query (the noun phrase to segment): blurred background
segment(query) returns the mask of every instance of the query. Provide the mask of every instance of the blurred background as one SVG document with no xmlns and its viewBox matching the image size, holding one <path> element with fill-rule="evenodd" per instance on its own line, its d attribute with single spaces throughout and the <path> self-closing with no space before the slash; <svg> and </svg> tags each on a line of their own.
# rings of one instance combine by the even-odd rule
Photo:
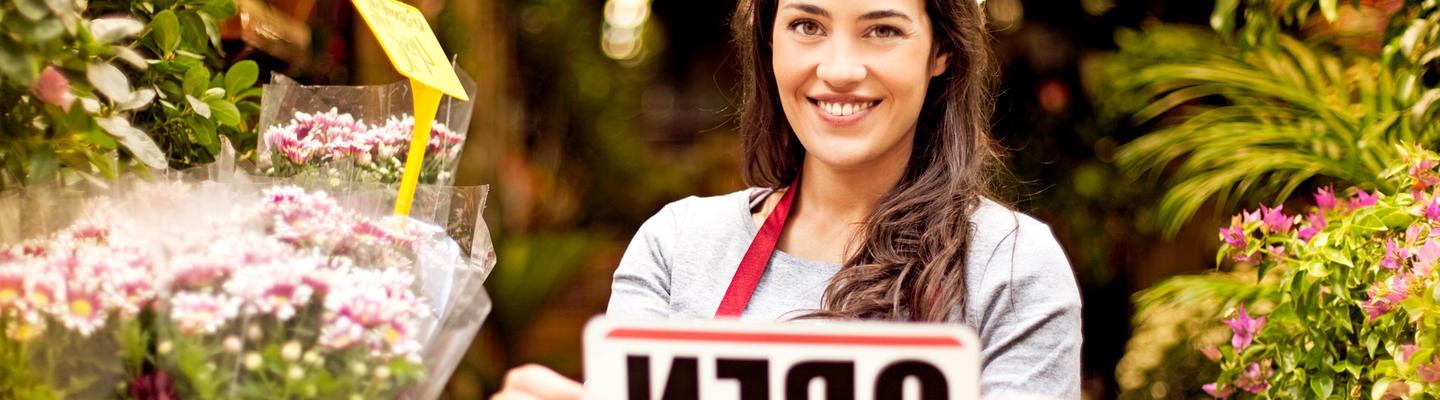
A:
<svg viewBox="0 0 1440 400">
<path fill-rule="evenodd" d="M 688 195 L 717 195 L 740 189 L 740 142 L 735 123 L 739 78 L 727 24 L 734 0 L 410 0 L 428 15 L 444 46 L 478 82 L 475 115 L 457 183 L 494 185 L 487 214 L 500 260 L 487 284 L 496 306 L 446 391 L 447 398 L 478 399 L 495 391 L 506 368 L 534 361 L 576 378 L 580 376 L 580 332 L 587 319 L 604 311 L 612 270 L 636 228 L 663 205 Z M 1008 163 L 1014 177 L 1002 199 L 1050 224 L 1069 255 L 1084 298 L 1084 390 L 1087 398 L 1187 398 L 1200 395 L 1199 386 L 1215 370 L 1179 339 L 1175 323 L 1154 329 L 1132 328 L 1132 295 L 1168 277 L 1212 269 L 1218 244 L 1215 231 L 1229 211 L 1225 205 L 1197 207 L 1193 218 L 1166 222 L 1153 209 L 1165 191 L 1155 181 L 1134 179 L 1115 163 L 1121 147 L 1154 127 L 1131 116 L 1149 98 L 1115 88 L 1144 58 L 1185 49 L 1224 48 L 1212 26 L 1226 22 L 1210 0 L 987 0 L 985 4 L 1003 72 L 993 132 L 1010 152 Z M 264 69 L 285 73 L 307 84 L 375 84 L 399 79 L 347 0 L 240 0 L 242 17 L 230 23 L 231 59 L 260 59 Z M 1376 51 L 1365 33 L 1383 30 L 1385 15 L 1398 1 L 1358 1 L 1329 32 L 1359 32 L 1336 42 L 1356 52 Z M 1162 359 L 1171 350 L 1183 355 Z"/>
</svg>

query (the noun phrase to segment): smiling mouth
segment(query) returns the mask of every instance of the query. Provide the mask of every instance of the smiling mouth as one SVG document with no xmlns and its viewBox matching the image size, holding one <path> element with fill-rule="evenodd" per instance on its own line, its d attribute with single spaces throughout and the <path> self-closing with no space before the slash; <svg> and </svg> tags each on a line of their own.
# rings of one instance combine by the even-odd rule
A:
<svg viewBox="0 0 1440 400">
<path fill-rule="evenodd" d="M 866 101 L 821 101 L 810 97 L 810 102 L 818 107 L 824 113 L 836 117 L 848 117 L 865 111 L 879 104 L 880 100 Z"/>
</svg>

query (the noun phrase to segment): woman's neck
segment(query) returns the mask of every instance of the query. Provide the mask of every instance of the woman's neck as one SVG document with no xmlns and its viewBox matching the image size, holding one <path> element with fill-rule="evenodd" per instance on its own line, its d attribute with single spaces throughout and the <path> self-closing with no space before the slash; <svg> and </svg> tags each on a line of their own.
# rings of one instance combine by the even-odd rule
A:
<svg viewBox="0 0 1440 400">
<path fill-rule="evenodd" d="M 808 156 L 802 167 L 802 178 L 800 182 L 800 196 L 796 205 L 796 213 L 831 221 L 841 221 L 852 224 L 861 222 L 871 214 L 884 195 L 895 186 L 903 175 L 908 158 L 895 157 L 861 168 L 841 169 L 833 168 Z"/>
<path fill-rule="evenodd" d="M 802 258 L 840 264 L 852 256 L 862 235 L 863 222 L 874 210 L 884 195 L 897 184 L 904 172 L 908 154 L 903 157 L 890 157 L 888 162 L 872 163 L 863 168 L 845 169 L 832 168 L 808 156 L 802 167 L 799 191 L 790 218 L 782 232 L 778 245 L 778 249 Z"/>
</svg>

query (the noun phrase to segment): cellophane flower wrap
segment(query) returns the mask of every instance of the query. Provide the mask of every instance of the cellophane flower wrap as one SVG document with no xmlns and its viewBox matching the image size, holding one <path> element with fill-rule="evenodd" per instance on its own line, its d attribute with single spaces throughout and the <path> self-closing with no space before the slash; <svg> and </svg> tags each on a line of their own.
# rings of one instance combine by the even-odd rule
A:
<svg viewBox="0 0 1440 400">
<path fill-rule="evenodd" d="M 255 162 L 259 172 L 270 176 L 320 179 L 336 182 L 396 183 L 401 180 L 414 129 L 412 94 L 408 82 L 363 86 L 306 86 L 277 73 L 264 89 Z M 419 181 L 428 184 L 450 185 L 453 181 L 473 108 L 472 103 L 444 96 L 431 128 Z M 474 93 L 474 82 L 458 67 L 456 71 L 468 93 Z"/>
<path fill-rule="evenodd" d="M 495 259 L 486 228 L 479 214 L 487 188 L 422 187 L 412 219 L 387 216 L 395 194 L 385 187 L 348 186 L 335 194 L 272 182 L 171 181 L 131 182 L 98 193 L 78 194 L 31 193 L 0 196 L 0 208 L 48 212 L 0 215 L 0 239 L 26 238 L 0 250 L 0 397 L 28 399 L 73 398 L 436 398 L 490 307 L 481 285 Z M 49 235 L 34 234 L 54 227 Z"/>
<path fill-rule="evenodd" d="M 1391 167 L 1379 180 L 1389 190 L 1319 188 L 1314 194 L 1313 205 L 1293 213 L 1284 205 L 1264 206 L 1239 214 L 1218 233 L 1222 244 L 1218 257 L 1253 267 L 1258 279 L 1220 295 L 1232 304 L 1225 320 L 1216 322 L 1227 328 L 1229 340 L 1200 349 L 1220 366 L 1221 373 L 1201 389 L 1216 398 L 1363 398 L 1386 399 L 1440 397 L 1440 301 L 1440 183 L 1440 156 L 1419 147 L 1396 147 L 1406 162 Z"/>
</svg>

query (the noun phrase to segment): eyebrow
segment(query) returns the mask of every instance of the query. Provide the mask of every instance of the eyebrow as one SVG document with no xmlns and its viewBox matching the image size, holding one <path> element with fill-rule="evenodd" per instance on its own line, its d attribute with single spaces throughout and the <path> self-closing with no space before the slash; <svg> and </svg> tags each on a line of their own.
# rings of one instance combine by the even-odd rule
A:
<svg viewBox="0 0 1440 400">
<path fill-rule="evenodd" d="M 864 14 L 858 19 L 862 21 L 883 19 L 888 18 L 900 18 L 909 21 L 913 21 L 910 17 L 904 13 L 896 10 L 890 10 L 882 10 L 872 11 Z"/>
<path fill-rule="evenodd" d="M 879 10 L 868 12 L 860 16 L 859 20 L 863 21 L 890 18 L 900 18 L 909 21 L 913 21 L 907 14 L 893 9 L 888 9 L 884 10 Z M 817 15 L 828 18 L 830 17 L 830 13 L 825 9 L 815 5 L 807 3 L 792 3 L 786 5 L 786 8 L 799 10 L 803 12 Z"/>
</svg>

